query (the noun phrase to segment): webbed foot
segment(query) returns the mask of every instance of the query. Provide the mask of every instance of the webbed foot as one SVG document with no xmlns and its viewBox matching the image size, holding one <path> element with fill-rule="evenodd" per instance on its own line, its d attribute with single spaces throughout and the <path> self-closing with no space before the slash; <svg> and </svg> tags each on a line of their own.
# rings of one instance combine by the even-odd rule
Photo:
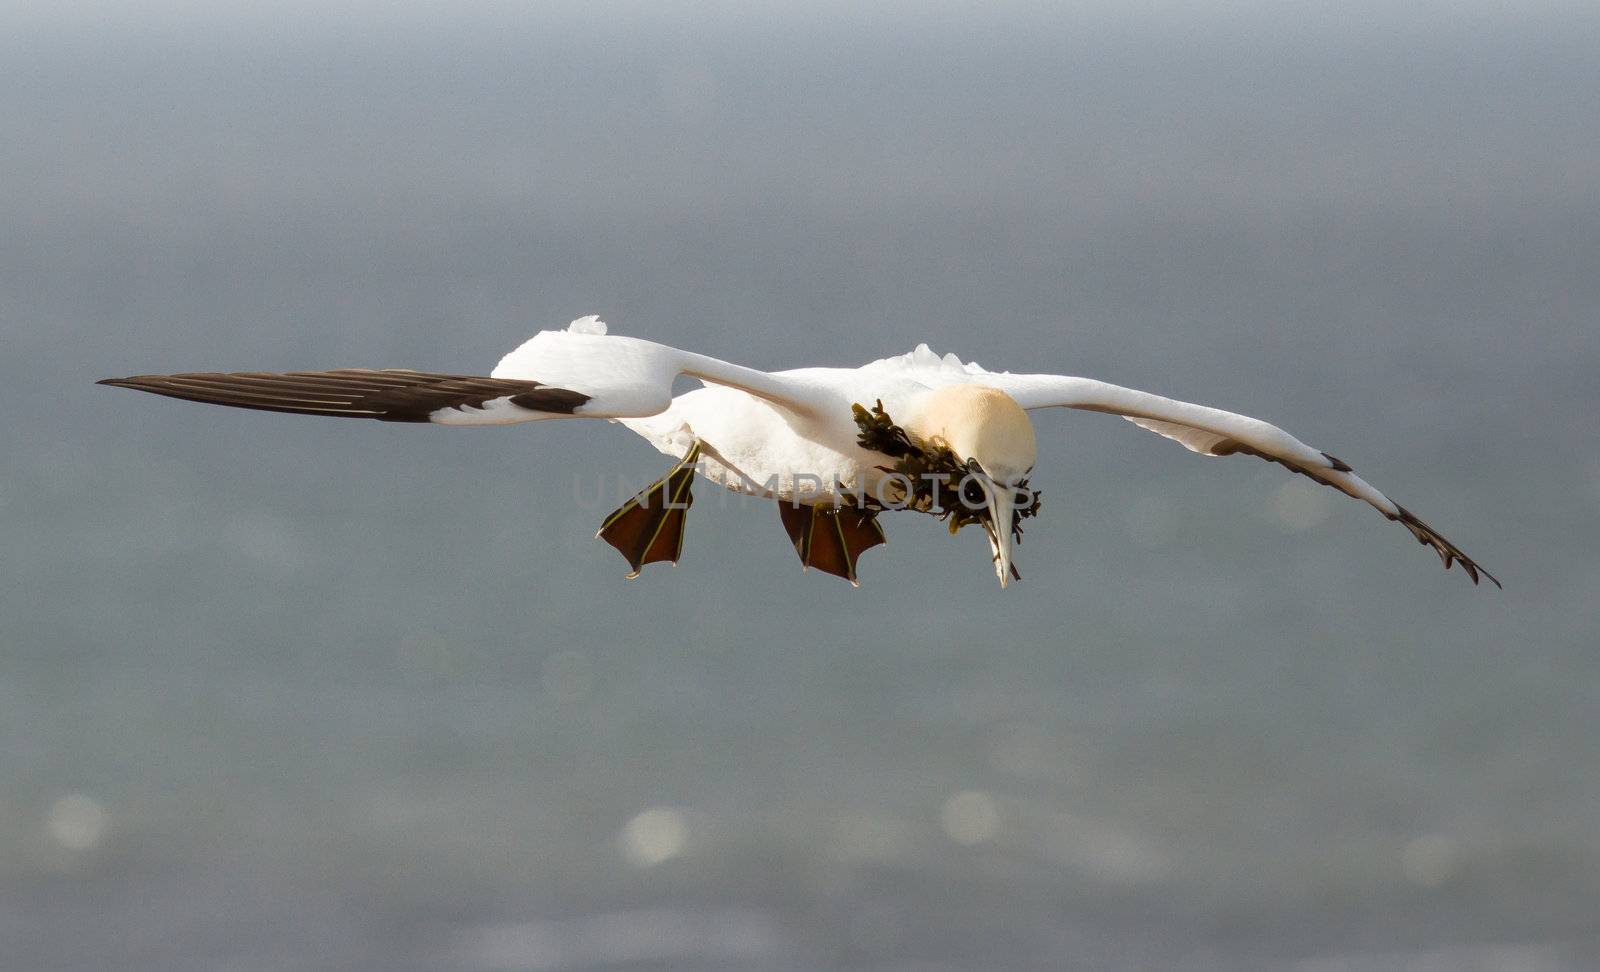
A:
<svg viewBox="0 0 1600 972">
<path fill-rule="evenodd" d="M 805 568 L 813 567 L 847 580 L 854 586 L 860 586 L 856 574 L 856 562 L 862 552 L 887 541 L 882 528 L 878 523 L 876 511 L 845 507 L 800 505 L 787 501 L 779 501 L 780 518 Z"/>
<path fill-rule="evenodd" d="M 628 561 L 631 568 L 628 579 L 637 578 L 644 564 L 663 561 L 676 562 L 681 554 L 687 511 L 693 501 L 691 487 L 701 446 L 697 440 L 682 460 L 669 471 L 666 476 L 647 487 L 605 518 L 596 536 L 617 549 Z"/>
</svg>

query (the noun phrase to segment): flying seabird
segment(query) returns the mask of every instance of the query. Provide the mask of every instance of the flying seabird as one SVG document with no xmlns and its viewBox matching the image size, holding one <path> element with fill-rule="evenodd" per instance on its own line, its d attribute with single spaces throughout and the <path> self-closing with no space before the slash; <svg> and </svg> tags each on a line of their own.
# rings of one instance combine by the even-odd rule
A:
<svg viewBox="0 0 1600 972">
<path fill-rule="evenodd" d="M 562 330 L 541 332 L 504 357 L 487 377 L 385 369 L 147 375 L 99 382 L 182 399 L 262 410 L 460 426 L 490 426 L 562 418 L 608 419 L 620 423 L 678 461 L 666 475 L 604 519 L 598 534 L 626 557 L 635 577 L 646 562 L 678 561 L 696 473 L 726 488 L 778 500 L 780 518 L 803 563 L 855 583 L 859 553 L 885 541 L 878 517 L 903 508 L 944 518 L 952 531 L 975 522 L 987 533 L 1000 586 L 1019 575 L 1012 561 L 1023 519 L 1038 513 L 1040 496 L 1028 483 L 1037 454 L 1030 412 L 1059 406 L 1115 414 L 1206 456 L 1250 455 L 1276 463 L 1371 505 L 1435 551 L 1447 569 L 1458 561 L 1474 583 L 1493 576 L 1427 524 L 1355 475 L 1350 466 L 1262 420 L 1081 377 L 993 372 L 919 345 L 914 351 L 854 368 L 811 368 L 766 372 L 636 338 L 608 334 L 604 322 L 590 315 Z M 680 374 L 701 380 L 703 387 L 674 397 L 672 385 Z"/>
</svg>

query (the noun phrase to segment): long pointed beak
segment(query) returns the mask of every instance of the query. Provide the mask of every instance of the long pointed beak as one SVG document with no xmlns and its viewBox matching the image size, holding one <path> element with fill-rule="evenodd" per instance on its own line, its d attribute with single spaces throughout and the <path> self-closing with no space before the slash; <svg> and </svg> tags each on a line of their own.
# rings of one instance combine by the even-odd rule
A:
<svg viewBox="0 0 1600 972">
<path fill-rule="evenodd" d="M 990 517 L 988 533 L 994 555 L 995 567 L 1000 585 L 1003 589 L 1007 587 L 1011 578 L 1012 566 L 1014 493 L 1010 488 L 998 483 L 992 483 L 988 493 L 988 506 Z"/>
</svg>

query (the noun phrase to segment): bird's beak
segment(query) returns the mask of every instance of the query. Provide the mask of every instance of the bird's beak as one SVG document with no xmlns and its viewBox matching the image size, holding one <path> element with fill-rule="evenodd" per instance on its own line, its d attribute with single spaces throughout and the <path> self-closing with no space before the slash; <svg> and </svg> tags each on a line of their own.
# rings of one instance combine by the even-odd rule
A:
<svg viewBox="0 0 1600 972">
<path fill-rule="evenodd" d="M 988 494 L 989 521 L 986 525 L 994 556 L 995 567 L 1001 588 L 1006 588 L 1012 576 L 1012 552 L 1014 537 L 1012 529 L 1014 509 L 1014 490 L 1000 483 L 991 482 Z"/>
</svg>

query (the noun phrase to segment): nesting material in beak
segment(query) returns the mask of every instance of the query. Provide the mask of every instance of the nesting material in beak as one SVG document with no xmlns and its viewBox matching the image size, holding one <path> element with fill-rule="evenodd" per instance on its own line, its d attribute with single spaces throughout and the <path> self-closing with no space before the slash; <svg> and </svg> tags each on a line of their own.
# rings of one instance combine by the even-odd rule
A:
<svg viewBox="0 0 1600 972">
<path fill-rule="evenodd" d="M 978 458 L 958 456 L 944 436 L 916 437 L 894 423 L 878 401 L 871 410 L 857 403 L 851 408 L 860 432 L 859 445 L 895 460 L 893 466 L 879 466 L 882 471 L 902 476 L 911 485 L 902 505 L 896 507 L 927 513 L 947 523 L 952 534 L 971 523 L 981 523 L 990 542 L 995 569 L 1002 588 L 1021 576 L 1012 561 L 1012 549 L 1020 541 L 1022 520 L 1037 515 L 1040 507 L 1040 492 L 1030 489 L 1026 475 L 1031 471 L 1034 454 L 1031 431 L 1024 412 L 1012 403 L 1027 439 L 1009 460 L 1002 458 L 995 468 L 1001 470 L 1003 482 L 998 481 Z"/>
</svg>

